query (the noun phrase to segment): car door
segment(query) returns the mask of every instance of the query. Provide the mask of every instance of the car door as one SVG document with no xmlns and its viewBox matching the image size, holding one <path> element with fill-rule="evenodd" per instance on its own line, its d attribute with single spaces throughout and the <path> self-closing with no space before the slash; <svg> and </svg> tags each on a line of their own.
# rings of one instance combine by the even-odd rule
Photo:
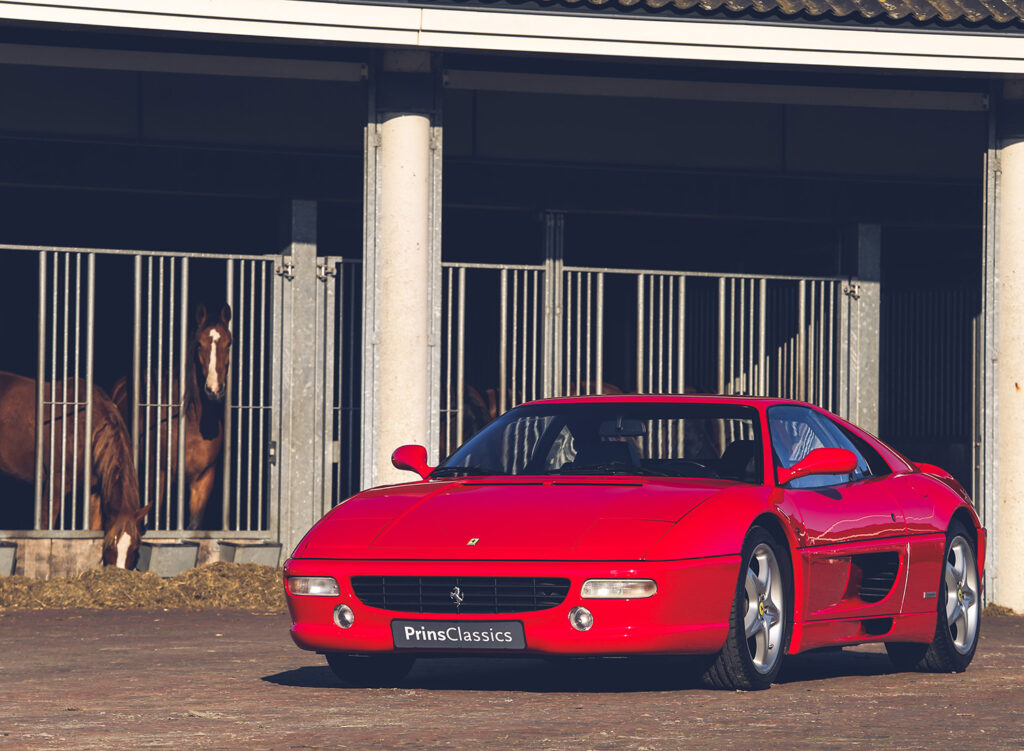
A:
<svg viewBox="0 0 1024 751">
<path fill-rule="evenodd" d="M 800 528 L 798 535 L 806 586 L 806 614 L 808 618 L 868 617 L 900 611 L 902 587 L 897 586 L 905 575 L 907 556 L 905 537 L 906 526 L 903 511 L 886 486 L 892 471 L 871 447 L 817 410 L 797 405 L 779 405 L 768 409 L 768 421 L 775 466 L 791 467 L 816 448 L 842 448 L 854 453 L 858 461 L 856 469 L 848 475 L 814 475 L 798 478 L 779 487 L 798 513 Z"/>
</svg>

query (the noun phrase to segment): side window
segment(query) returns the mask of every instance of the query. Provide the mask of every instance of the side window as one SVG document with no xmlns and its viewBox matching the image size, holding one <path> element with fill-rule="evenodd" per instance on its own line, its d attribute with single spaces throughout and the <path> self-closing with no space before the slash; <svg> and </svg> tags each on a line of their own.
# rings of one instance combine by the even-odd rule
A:
<svg viewBox="0 0 1024 751">
<path fill-rule="evenodd" d="M 768 417 L 773 453 L 779 466 L 790 467 L 802 460 L 812 451 L 818 448 L 841 448 L 853 452 L 858 460 L 858 467 L 848 475 L 812 475 L 792 480 L 788 485 L 793 488 L 809 488 L 830 486 L 855 481 L 874 474 L 868 461 L 860 450 L 835 423 L 811 409 L 798 406 L 777 406 L 769 409 Z"/>
<path fill-rule="evenodd" d="M 864 458 L 868 466 L 868 471 L 864 476 L 884 476 L 892 473 L 892 469 L 877 451 L 866 441 L 854 433 L 842 426 L 837 424 L 836 426 L 842 433 L 855 447 L 858 454 Z"/>
</svg>

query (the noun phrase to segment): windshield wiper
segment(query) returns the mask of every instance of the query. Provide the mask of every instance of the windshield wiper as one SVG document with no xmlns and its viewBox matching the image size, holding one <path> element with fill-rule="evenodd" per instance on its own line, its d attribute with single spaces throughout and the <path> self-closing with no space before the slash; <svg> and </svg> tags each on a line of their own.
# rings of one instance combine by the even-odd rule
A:
<svg viewBox="0 0 1024 751">
<path fill-rule="evenodd" d="M 597 475 L 601 474 L 622 475 L 665 476 L 665 473 L 623 462 L 611 462 L 607 463 L 580 465 L 564 465 L 556 470 L 549 470 L 546 474 L 584 474 Z"/>
<path fill-rule="evenodd" d="M 430 477 L 434 478 L 441 477 L 451 477 L 461 475 L 471 476 L 492 475 L 504 475 L 508 473 L 488 468 L 470 465 L 472 466 L 454 466 L 440 467 L 436 469 L 431 473 Z"/>
</svg>

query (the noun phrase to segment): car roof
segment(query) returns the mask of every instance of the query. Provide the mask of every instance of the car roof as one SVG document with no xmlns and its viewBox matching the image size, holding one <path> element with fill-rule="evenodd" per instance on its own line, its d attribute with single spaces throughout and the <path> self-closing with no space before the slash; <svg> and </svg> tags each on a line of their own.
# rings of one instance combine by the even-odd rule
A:
<svg viewBox="0 0 1024 751">
<path fill-rule="evenodd" d="M 520 406 L 540 404 L 605 403 L 659 403 L 747 405 L 763 409 L 775 405 L 796 405 L 814 407 L 814 405 L 801 401 L 771 397 L 710 394 L 617 394 L 615 395 L 601 395 L 558 397 L 527 402 Z"/>
</svg>

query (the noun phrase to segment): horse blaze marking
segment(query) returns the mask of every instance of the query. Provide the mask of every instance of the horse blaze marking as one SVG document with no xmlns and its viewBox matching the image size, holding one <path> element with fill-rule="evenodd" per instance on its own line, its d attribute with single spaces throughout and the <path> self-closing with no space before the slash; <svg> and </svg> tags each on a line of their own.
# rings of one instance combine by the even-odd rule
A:
<svg viewBox="0 0 1024 751">
<path fill-rule="evenodd" d="M 131 538 L 128 532 L 124 532 L 119 538 L 116 545 L 117 553 L 116 567 L 121 568 L 125 568 L 126 566 L 128 550 L 131 544 Z"/>
<path fill-rule="evenodd" d="M 207 387 L 212 393 L 216 394 L 218 390 L 216 363 L 217 358 L 216 353 L 216 345 L 220 338 L 220 334 L 215 330 L 211 330 L 210 333 L 211 338 L 210 355 L 209 371 L 207 375 Z"/>
</svg>

